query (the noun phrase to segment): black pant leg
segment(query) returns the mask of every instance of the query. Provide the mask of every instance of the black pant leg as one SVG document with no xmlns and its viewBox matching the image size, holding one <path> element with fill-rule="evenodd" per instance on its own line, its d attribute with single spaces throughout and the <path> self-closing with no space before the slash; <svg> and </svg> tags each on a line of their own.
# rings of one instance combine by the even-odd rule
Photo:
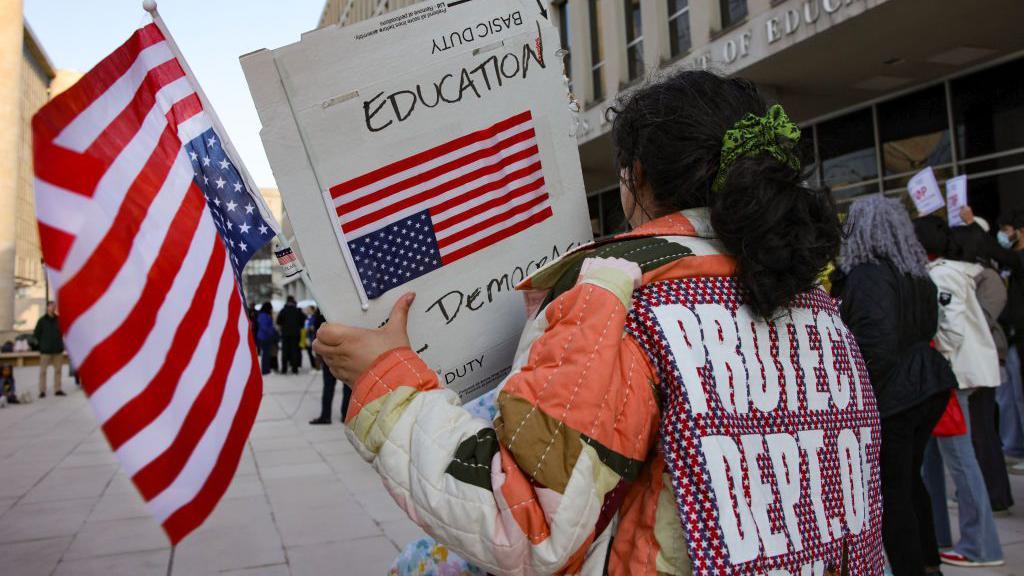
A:
<svg viewBox="0 0 1024 576">
<path fill-rule="evenodd" d="M 336 379 L 331 375 L 329 370 L 325 370 L 322 377 L 323 387 L 320 419 L 330 420 L 333 400 L 335 392 Z"/>
<path fill-rule="evenodd" d="M 994 388 L 979 388 L 969 396 L 969 410 L 971 422 L 971 438 L 975 453 L 988 490 L 991 505 L 994 510 L 1005 510 L 1013 505 L 1013 499 L 997 426 L 997 409 Z"/>
<path fill-rule="evenodd" d="M 297 372 L 301 366 L 301 355 L 298 344 L 298 335 L 289 336 L 289 340 L 287 350 L 289 362 L 292 372 Z"/>
<path fill-rule="evenodd" d="M 282 359 L 281 373 L 286 373 L 290 368 L 293 372 L 297 372 L 301 364 L 301 359 L 298 347 L 298 335 L 284 335 L 282 339 L 281 355 Z"/>
<path fill-rule="evenodd" d="M 261 355 L 261 371 L 264 376 L 271 373 L 273 366 L 273 355 L 271 346 L 268 341 L 259 341 L 259 347 Z"/>
<path fill-rule="evenodd" d="M 347 384 L 342 384 L 343 390 L 343 395 L 341 407 L 341 416 L 343 423 L 346 419 L 352 390 Z"/>
<path fill-rule="evenodd" d="M 883 542 L 894 576 L 922 576 L 926 566 L 938 566 L 939 560 L 929 496 L 921 477 L 921 466 L 925 447 L 932 430 L 942 414 L 949 397 L 947 390 L 906 411 L 881 419 L 880 469 L 883 504 L 882 530 Z"/>
<path fill-rule="evenodd" d="M 913 430 L 913 413 L 907 411 L 881 419 L 880 470 L 883 505 L 882 524 L 883 544 L 894 576 L 921 576 L 924 572 L 924 561 L 922 557 L 918 518 L 916 511 L 917 505 L 913 497 Z"/>
<path fill-rule="evenodd" d="M 924 454 L 932 432 L 944 412 L 949 400 L 949 392 L 945 391 L 935 395 L 916 408 L 916 420 L 913 460 L 913 496 L 917 513 L 918 529 L 921 545 L 921 556 L 925 567 L 936 567 L 940 565 L 939 550 L 935 529 L 931 498 L 921 475 Z"/>
</svg>

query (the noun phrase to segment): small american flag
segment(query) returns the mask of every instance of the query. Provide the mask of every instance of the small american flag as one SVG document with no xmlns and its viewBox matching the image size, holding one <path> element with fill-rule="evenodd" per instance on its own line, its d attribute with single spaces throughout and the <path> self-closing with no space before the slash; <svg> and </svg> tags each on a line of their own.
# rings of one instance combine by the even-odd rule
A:
<svg viewBox="0 0 1024 576">
<path fill-rule="evenodd" d="M 274 226 L 264 219 L 234 160 L 226 154 L 209 112 L 203 108 L 195 86 L 160 29 L 154 23 L 140 29 L 73 86 L 43 107 L 33 120 L 36 205 L 41 242 L 51 284 L 55 287 L 66 345 L 101 427 L 119 460 L 174 544 L 200 525 L 224 493 L 233 476 L 260 403 L 263 385 L 238 280 L 249 257 L 275 235 Z"/>
<path fill-rule="evenodd" d="M 527 111 L 331 187 L 328 198 L 339 222 L 339 238 L 347 244 L 367 297 L 373 299 L 391 289 L 483 249 L 541 222 L 553 215 L 545 185 L 531 113 Z"/>
</svg>

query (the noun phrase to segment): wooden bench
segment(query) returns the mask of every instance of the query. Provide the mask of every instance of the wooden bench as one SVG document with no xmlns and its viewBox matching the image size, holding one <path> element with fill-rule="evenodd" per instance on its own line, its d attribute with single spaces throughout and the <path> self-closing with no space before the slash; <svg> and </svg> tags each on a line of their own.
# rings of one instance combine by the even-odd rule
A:
<svg viewBox="0 0 1024 576">
<path fill-rule="evenodd" d="M 8 352 L 0 353 L 0 365 L 10 365 L 18 367 L 29 366 L 38 366 L 40 362 L 40 353 L 37 351 L 27 351 L 25 352 Z M 66 352 L 62 354 L 64 364 L 68 363 Z"/>
</svg>

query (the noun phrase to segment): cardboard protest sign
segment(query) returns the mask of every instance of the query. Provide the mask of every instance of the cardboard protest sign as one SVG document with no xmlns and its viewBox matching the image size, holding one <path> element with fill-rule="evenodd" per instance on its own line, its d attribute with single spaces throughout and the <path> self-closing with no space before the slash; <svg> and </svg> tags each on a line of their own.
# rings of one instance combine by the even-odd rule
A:
<svg viewBox="0 0 1024 576">
<path fill-rule="evenodd" d="M 961 208 L 968 206 L 967 193 L 967 179 L 966 175 L 962 175 L 953 178 L 946 181 L 946 203 L 949 227 L 962 226 L 966 224 L 963 220 L 960 214 Z"/>
<path fill-rule="evenodd" d="M 931 167 L 927 167 L 912 177 L 907 186 L 908 192 L 917 210 L 919 216 L 925 216 L 944 207 L 945 203 L 937 182 Z"/>
<path fill-rule="evenodd" d="M 555 28 L 540 14 L 538 5 L 518 0 L 476 0 L 472 2 L 422 3 L 347 27 L 328 27 L 305 34 L 299 43 L 243 56 L 241 61 L 263 125 L 261 134 L 319 304 L 328 320 L 366 327 L 381 326 L 396 299 L 410 290 L 418 293 L 409 321 L 411 343 L 437 372 L 442 382 L 468 399 L 496 385 L 509 371 L 526 312 L 521 297 L 512 290 L 515 284 L 565 251 L 592 239 L 580 165 Z"/>
</svg>

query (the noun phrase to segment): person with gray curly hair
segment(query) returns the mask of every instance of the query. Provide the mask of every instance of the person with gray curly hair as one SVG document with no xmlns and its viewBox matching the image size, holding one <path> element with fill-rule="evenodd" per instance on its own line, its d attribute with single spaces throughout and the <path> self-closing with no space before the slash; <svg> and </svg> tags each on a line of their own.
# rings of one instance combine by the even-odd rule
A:
<svg viewBox="0 0 1024 576">
<path fill-rule="evenodd" d="M 897 200 L 880 195 L 873 195 L 851 204 L 846 220 L 848 236 L 841 246 L 838 265 L 840 269 L 847 274 L 856 266 L 867 263 L 877 264 L 882 260 L 887 260 L 901 273 L 919 277 L 928 277 L 927 264 L 927 254 L 916 237 L 914 227 L 903 205 Z"/>
<path fill-rule="evenodd" d="M 920 474 L 926 444 L 949 399 L 949 390 L 955 386 L 955 377 L 945 359 L 929 345 L 936 332 L 938 323 L 937 291 L 927 272 L 927 255 L 917 239 L 910 219 L 901 202 L 877 194 L 852 203 L 846 221 L 846 238 L 841 247 L 831 291 L 841 300 L 840 309 L 843 321 L 850 327 L 865 360 L 881 417 L 880 465 L 883 505 L 882 528 L 884 545 L 894 576 L 937 572 L 940 561 L 929 496 Z"/>
</svg>

